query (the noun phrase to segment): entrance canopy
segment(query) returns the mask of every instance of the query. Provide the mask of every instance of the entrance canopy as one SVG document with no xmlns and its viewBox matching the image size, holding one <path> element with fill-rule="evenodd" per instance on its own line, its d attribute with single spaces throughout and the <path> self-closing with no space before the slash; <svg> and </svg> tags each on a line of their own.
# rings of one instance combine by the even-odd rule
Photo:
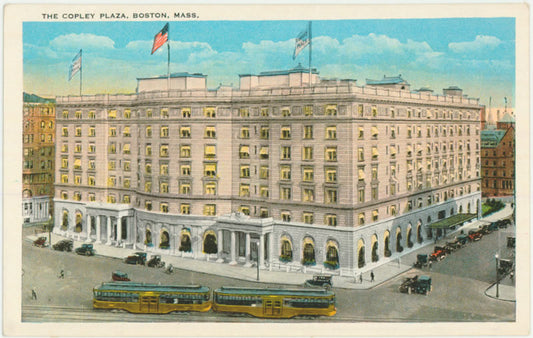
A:
<svg viewBox="0 0 533 338">
<path fill-rule="evenodd" d="M 429 225 L 428 224 L 428 228 L 433 229 L 448 229 L 454 227 L 472 219 L 477 217 L 477 215 L 475 214 L 456 214 L 448 218 L 444 219 L 443 219 Z"/>
</svg>

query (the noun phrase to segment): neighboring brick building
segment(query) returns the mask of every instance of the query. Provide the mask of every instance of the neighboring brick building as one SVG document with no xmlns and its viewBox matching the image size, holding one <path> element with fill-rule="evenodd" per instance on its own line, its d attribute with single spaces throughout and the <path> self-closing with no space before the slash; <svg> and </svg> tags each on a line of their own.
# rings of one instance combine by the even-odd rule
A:
<svg viewBox="0 0 533 338">
<path fill-rule="evenodd" d="M 355 80 L 321 80 L 315 70 L 311 76 L 313 84 L 309 86 L 309 69 L 297 68 L 286 71 L 264 72 L 257 75 L 240 75 L 240 88 L 219 87 L 215 90 L 207 90 L 205 74 L 173 73 L 171 77 L 138 78 L 137 93 L 128 95 L 100 95 L 57 98 L 56 211 L 56 232 L 69 236 L 163 253 L 223 261 L 249 264 L 252 243 L 259 243 L 260 267 L 287 269 L 287 265 L 318 265 L 317 270 L 335 263 L 342 273 L 383 263 L 431 239 L 434 234 L 429 224 L 458 213 L 476 217 L 480 211 L 480 106 L 477 99 L 467 98 L 458 87 L 447 88 L 444 95 L 436 96 L 429 91 L 411 92 L 408 83 L 399 76 L 367 81 L 366 87 L 357 86 Z"/>
<path fill-rule="evenodd" d="M 497 129 L 490 129 L 481 131 L 481 156 L 482 197 L 510 196 L 514 195 L 515 171 L 515 119 L 509 114 L 505 114 L 501 120 L 497 122 Z"/>
<path fill-rule="evenodd" d="M 23 201 L 23 215 L 25 223 L 31 223 L 47 221 L 49 216 L 53 213 L 51 200 L 54 196 L 55 140 L 55 100 L 44 98 L 31 94 L 24 93 L 23 102 L 23 171 L 22 175 L 23 189 L 22 193 Z"/>
</svg>

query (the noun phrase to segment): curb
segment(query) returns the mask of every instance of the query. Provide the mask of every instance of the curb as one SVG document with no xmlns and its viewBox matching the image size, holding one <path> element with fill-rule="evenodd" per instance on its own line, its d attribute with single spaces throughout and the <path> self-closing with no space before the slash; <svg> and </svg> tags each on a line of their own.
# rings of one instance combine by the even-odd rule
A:
<svg viewBox="0 0 533 338">
<path fill-rule="evenodd" d="M 502 299 L 504 298 L 498 297 L 499 298 L 490 295 L 487 293 L 489 289 L 490 289 L 496 285 L 496 282 L 493 282 L 484 292 L 485 296 L 486 296 L 493 299 L 501 301 L 516 303 L 516 300 L 506 299 Z"/>
</svg>

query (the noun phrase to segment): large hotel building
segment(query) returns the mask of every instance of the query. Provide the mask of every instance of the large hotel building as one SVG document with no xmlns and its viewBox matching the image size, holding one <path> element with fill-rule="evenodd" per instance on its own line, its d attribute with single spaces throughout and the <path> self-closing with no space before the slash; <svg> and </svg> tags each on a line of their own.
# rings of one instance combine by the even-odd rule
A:
<svg viewBox="0 0 533 338">
<path fill-rule="evenodd" d="M 366 86 L 358 86 L 355 80 L 326 80 L 300 66 L 290 70 L 241 75 L 239 89 L 222 86 L 216 89 L 207 89 L 207 75 L 177 72 L 168 77 L 138 78 L 136 94 L 57 97 L 57 144 L 56 161 L 55 232 L 69 237 L 152 252 L 215 261 L 221 263 L 249 265 L 257 259 L 260 267 L 288 271 L 327 271 L 345 275 L 371 268 L 395 258 L 443 234 L 443 230 L 480 216 L 480 106 L 478 100 L 469 98 L 457 87 L 448 87 L 441 96 L 426 88 L 415 91 L 400 76 L 366 81 Z"/>
</svg>

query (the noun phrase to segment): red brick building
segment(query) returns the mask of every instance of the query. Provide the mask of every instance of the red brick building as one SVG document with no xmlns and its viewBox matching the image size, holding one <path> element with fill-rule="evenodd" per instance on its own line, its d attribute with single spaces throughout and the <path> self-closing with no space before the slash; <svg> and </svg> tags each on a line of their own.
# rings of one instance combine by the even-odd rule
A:
<svg viewBox="0 0 533 338">
<path fill-rule="evenodd" d="M 481 161 L 482 197 L 511 196 L 514 194 L 515 176 L 515 121 L 511 115 L 505 114 L 503 118 L 497 122 L 497 129 L 486 129 L 481 131 Z"/>
</svg>

